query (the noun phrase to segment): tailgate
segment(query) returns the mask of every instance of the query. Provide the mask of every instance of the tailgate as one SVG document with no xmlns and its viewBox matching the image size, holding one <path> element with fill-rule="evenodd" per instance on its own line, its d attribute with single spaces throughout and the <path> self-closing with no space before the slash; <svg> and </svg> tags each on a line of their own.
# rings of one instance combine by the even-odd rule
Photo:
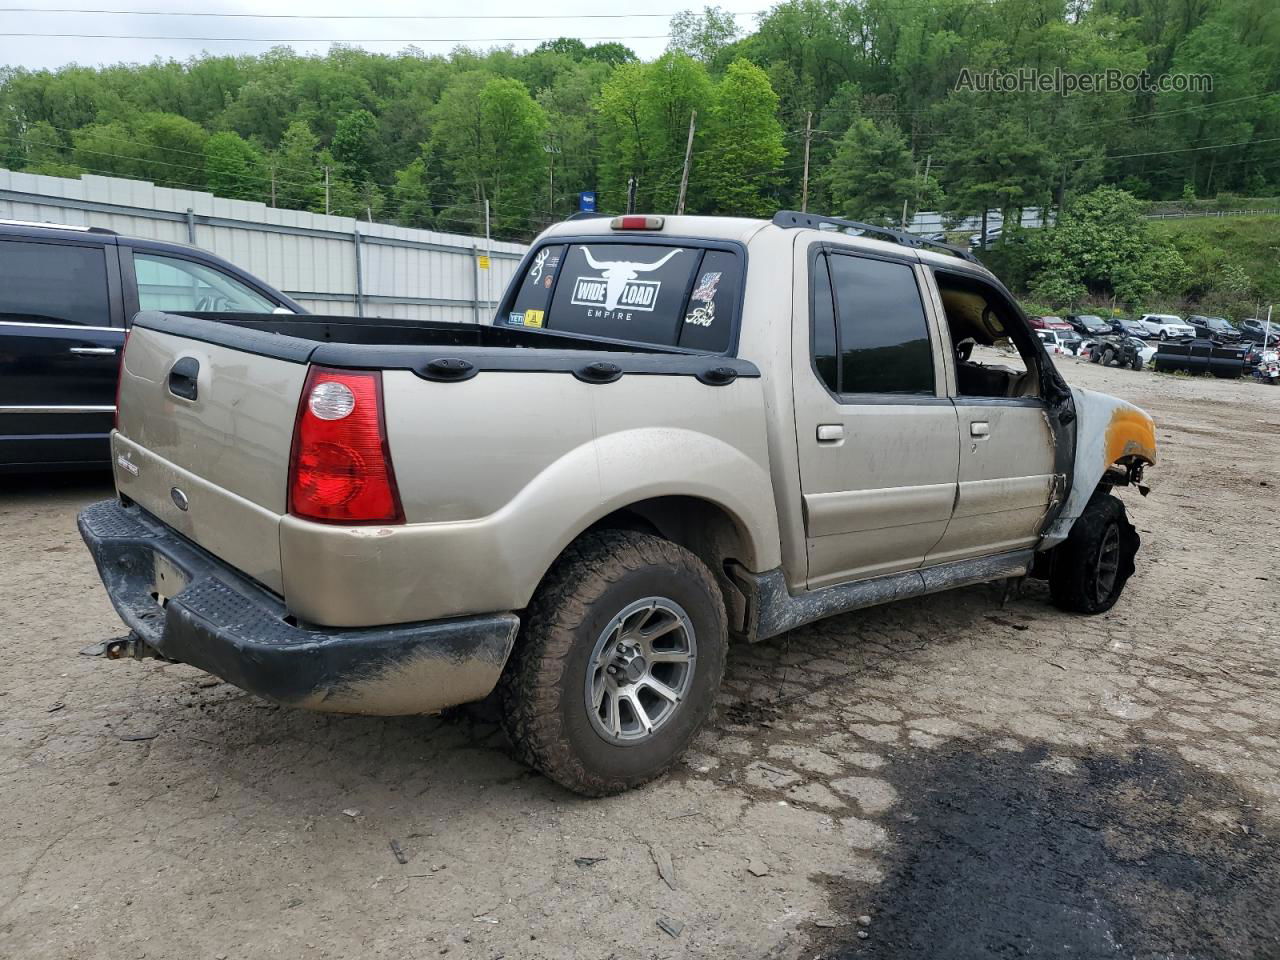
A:
<svg viewBox="0 0 1280 960">
<path fill-rule="evenodd" d="M 207 343 L 135 325 L 130 334 L 121 370 L 118 427 L 113 437 L 113 467 L 118 490 L 180 533 L 275 592 L 283 593 L 278 526 L 286 507 L 289 460 L 297 406 L 307 372 L 307 364 Z"/>
</svg>

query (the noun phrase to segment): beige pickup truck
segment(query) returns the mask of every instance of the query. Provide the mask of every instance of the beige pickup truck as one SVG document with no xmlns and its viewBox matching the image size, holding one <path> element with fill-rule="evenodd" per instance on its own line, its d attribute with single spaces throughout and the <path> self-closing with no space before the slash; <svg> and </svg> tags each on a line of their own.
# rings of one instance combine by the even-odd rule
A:
<svg viewBox="0 0 1280 960">
<path fill-rule="evenodd" d="M 730 639 L 761 641 L 822 617 L 962 585 L 1027 576 L 1047 578 L 1056 605 L 1086 615 L 1111 608 L 1132 571 L 1139 539 L 1113 489 L 1136 484 L 1156 456 L 1152 419 L 1126 402 L 1066 385 L 1009 293 L 966 253 L 861 224 L 786 212 L 770 220 L 637 216 L 572 220 L 550 228 L 533 244 L 491 325 L 248 315 L 219 321 L 156 312 L 137 315 L 124 354 L 112 451 L 118 497 L 84 509 L 79 526 L 130 635 L 104 644 L 108 655 L 154 656 L 191 664 L 271 700 L 317 710 L 372 714 L 428 713 L 498 693 L 506 726 L 522 758 L 572 790 L 599 796 L 654 778 L 682 752 L 712 709 Z"/>
</svg>

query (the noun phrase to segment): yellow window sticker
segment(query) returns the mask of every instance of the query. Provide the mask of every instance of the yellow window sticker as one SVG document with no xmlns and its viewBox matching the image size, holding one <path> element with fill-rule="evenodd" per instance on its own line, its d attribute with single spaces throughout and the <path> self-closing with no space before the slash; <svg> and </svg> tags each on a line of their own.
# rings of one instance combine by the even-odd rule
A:
<svg viewBox="0 0 1280 960">
<path fill-rule="evenodd" d="M 529 309 L 524 312 L 524 326 L 541 328 L 543 326 L 544 310 Z"/>
</svg>

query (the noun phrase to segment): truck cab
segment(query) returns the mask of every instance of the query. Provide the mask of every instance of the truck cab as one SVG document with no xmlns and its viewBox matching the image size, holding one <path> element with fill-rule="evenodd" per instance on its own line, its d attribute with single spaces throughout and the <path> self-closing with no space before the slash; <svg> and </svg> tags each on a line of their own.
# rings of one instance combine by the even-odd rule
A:
<svg viewBox="0 0 1280 960">
<path fill-rule="evenodd" d="M 565 221 L 534 241 L 489 326 L 308 317 L 202 318 L 155 312 L 136 317 L 121 375 L 119 425 L 112 438 L 119 498 L 86 509 L 79 523 L 118 611 L 134 633 L 114 650 L 189 662 L 268 698 L 312 709 L 375 714 L 430 712 L 499 692 L 505 724 L 521 757 L 562 784 L 588 795 L 611 793 L 650 780 L 674 761 L 712 709 L 731 637 L 756 642 L 832 614 L 972 583 L 1040 575 L 1060 608 L 1093 615 L 1116 603 L 1133 568 L 1139 540 L 1114 489 L 1136 484 L 1157 457 L 1152 419 L 1125 401 L 1067 386 L 1013 297 L 970 253 L 875 226 L 787 211 L 768 220 L 640 215 Z"/>
</svg>

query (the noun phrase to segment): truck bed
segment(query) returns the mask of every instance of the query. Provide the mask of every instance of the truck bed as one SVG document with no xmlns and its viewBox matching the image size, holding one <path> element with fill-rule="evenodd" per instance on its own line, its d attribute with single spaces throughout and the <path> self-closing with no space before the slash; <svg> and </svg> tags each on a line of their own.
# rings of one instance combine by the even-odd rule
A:
<svg viewBox="0 0 1280 960">
<path fill-rule="evenodd" d="M 548 537 L 548 529 L 571 529 L 619 507 L 617 490 L 638 498 L 693 491 L 724 492 L 726 471 L 753 491 L 770 489 L 759 370 L 738 358 L 535 331 L 458 324 L 315 317 L 219 318 L 144 312 L 136 317 L 122 364 L 118 427 L 111 440 L 117 487 L 122 497 L 281 598 L 301 621 L 328 626 L 366 626 L 517 609 L 564 544 Z M 385 441 L 404 515 L 399 524 L 359 526 L 301 518 L 290 512 L 288 496 L 296 424 L 309 371 L 319 368 L 377 372 L 385 416 Z M 773 506 L 752 494 L 742 513 L 767 516 Z"/>
</svg>

